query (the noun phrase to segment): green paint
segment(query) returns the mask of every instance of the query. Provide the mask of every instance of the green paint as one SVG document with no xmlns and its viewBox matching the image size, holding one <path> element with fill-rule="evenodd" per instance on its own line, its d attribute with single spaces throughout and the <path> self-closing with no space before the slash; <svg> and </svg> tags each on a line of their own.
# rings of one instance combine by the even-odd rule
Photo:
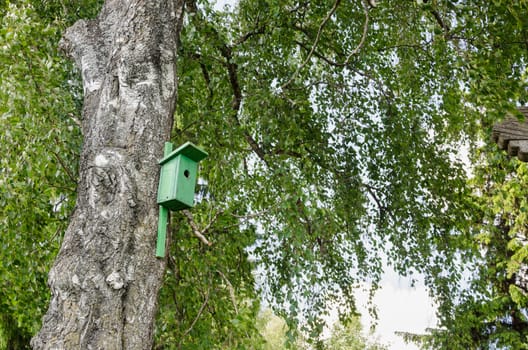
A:
<svg viewBox="0 0 528 350">
<path fill-rule="evenodd" d="M 208 156 L 207 153 L 203 151 L 188 141 L 183 145 L 171 153 L 165 156 L 160 162 L 162 167 L 160 177 L 157 202 L 173 211 L 189 208 L 193 206 L 194 196 L 194 190 L 197 176 L 198 162 Z"/>
<path fill-rule="evenodd" d="M 158 230 L 156 250 L 156 257 L 161 257 L 161 258 L 165 257 L 166 239 L 166 233 L 168 221 L 169 213 L 169 209 L 166 208 L 160 205 L 159 208 L 159 213 Z"/>
<path fill-rule="evenodd" d="M 197 176 L 198 162 L 207 157 L 207 153 L 190 142 L 184 144 L 174 151 L 172 151 L 172 143 L 165 143 L 164 158 L 159 162 L 161 166 L 160 177 L 157 200 L 160 205 L 158 228 L 158 235 L 156 251 L 156 257 L 165 257 L 166 233 L 169 213 L 169 209 L 175 211 L 193 207 L 195 187 Z"/>
<path fill-rule="evenodd" d="M 159 213 L 158 228 L 156 250 L 156 257 L 165 257 L 166 237 L 167 224 L 168 224 L 169 209 L 166 208 L 161 205 L 159 207 Z M 172 150 L 173 146 L 171 142 L 166 142 L 164 146 L 164 157 L 168 156 Z"/>
</svg>

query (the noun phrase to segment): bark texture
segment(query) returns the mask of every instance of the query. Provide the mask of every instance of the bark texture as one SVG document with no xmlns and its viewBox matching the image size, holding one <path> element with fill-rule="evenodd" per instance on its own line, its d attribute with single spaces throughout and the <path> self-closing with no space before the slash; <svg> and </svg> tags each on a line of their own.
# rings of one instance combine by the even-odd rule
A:
<svg viewBox="0 0 528 350">
<path fill-rule="evenodd" d="M 183 13 L 183 0 L 107 0 L 96 20 L 80 21 L 66 31 L 61 45 L 63 50 L 73 58 L 81 71 L 85 93 L 82 126 L 84 141 L 80 162 L 80 174 L 76 207 L 59 253 L 49 275 L 52 298 L 40 332 L 31 340 L 33 349 L 151 349 L 157 298 L 165 267 L 165 260 L 155 259 L 155 245 L 158 213 L 156 195 L 159 172 L 158 160 L 162 157 L 164 141 L 169 139 L 176 96 L 177 79 L 175 63 L 178 39 Z"/>
</svg>

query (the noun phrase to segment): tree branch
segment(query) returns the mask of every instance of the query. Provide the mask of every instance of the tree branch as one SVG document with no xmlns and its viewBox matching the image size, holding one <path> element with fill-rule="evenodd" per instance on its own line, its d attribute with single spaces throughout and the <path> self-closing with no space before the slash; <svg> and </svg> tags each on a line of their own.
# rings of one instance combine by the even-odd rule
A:
<svg viewBox="0 0 528 350">
<path fill-rule="evenodd" d="M 56 159 L 62 168 L 63 168 L 67 175 L 70 180 L 75 184 L 77 184 L 77 180 L 73 175 L 73 174 L 60 157 L 57 153 L 52 150 L 50 150 L 50 152 Z"/>
<path fill-rule="evenodd" d="M 311 57 L 315 56 L 334 66 L 341 67 L 349 66 L 351 58 L 359 53 L 360 50 L 364 47 L 368 33 L 369 21 L 369 4 L 367 0 L 363 0 L 362 3 L 365 19 L 363 27 L 361 39 L 357 46 L 349 53 L 343 62 L 339 62 L 333 61 L 322 55 L 317 53 L 315 49 L 320 39 L 322 27 L 328 20 L 335 11 L 339 3 L 339 0 L 337 0 L 330 12 L 320 26 L 314 43 L 310 49 L 307 57 L 303 63 L 298 68 L 291 78 L 284 84 L 280 87 L 283 89 L 288 86 L 299 73 L 302 68 L 306 65 Z M 302 28 L 296 26 L 296 29 L 301 31 L 308 36 L 308 32 Z M 296 41 L 297 44 L 307 50 L 308 50 L 307 46 L 300 42 Z"/>
<path fill-rule="evenodd" d="M 258 217 L 267 213 L 271 211 L 272 208 L 268 208 L 268 209 L 258 212 L 251 214 L 246 215 L 242 215 L 230 214 L 235 218 L 243 220 L 247 220 Z"/>
<path fill-rule="evenodd" d="M 341 0 L 336 0 L 333 6 L 321 23 L 318 30 L 315 40 L 309 53 L 305 60 L 297 69 L 287 82 L 281 86 L 281 89 L 285 89 L 298 75 L 301 69 L 303 69 L 311 58 L 318 44 L 324 27 L 328 21 L 335 12 L 340 3 Z"/>
<path fill-rule="evenodd" d="M 243 97 L 238 78 L 238 65 L 232 62 L 232 48 L 224 43 L 218 47 L 222 55 L 226 60 L 225 64 L 228 70 L 229 79 L 234 95 L 232 105 L 233 112 L 233 117 L 238 127 L 242 128 L 238 115 Z M 254 152 L 267 166 L 266 153 L 262 148 L 250 134 L 247 130 L 243 129 L 243 133 L 246 140 Z"/>
<path fill-rule="evenodd" d="M 202 61 L 199 62 L 202 73 L 203 76 L 209 93 L 208 100 L 211 101 L 212 101 L 214 93 L 213 89 L 211 85 L 211 81 L 209 73 L 206 66 Z"/>
<path fill-rule="evenodd" d="M 239 311 L 237 306 L 236 301 L 235 291 L 233 286 L 227 278 L 220 270 L 216 270 L 216 271 L 222 278 L 226 284 L 228 288 L 231 300 L 235 310 L 235 312 L 238 316 Z"/>
<path fill-rule="evenodd" d="M 235 41 L 234 41 L 232 46 L 237 46 L 243 43 L 252 37 L 258 34 L 263 34 L 265 31 L 265 26 L 261 26 L 256 29 L 247 33 L 240 37 Z M 258 21 L 257 24 L 258 26 Z"/>
<path fill-rule="evenodd" d="M 381 92 L 389 104 L 391 104 L 394 97 L 394 93 L 383 84 L 383 82 L 373 76 L 369 73 L 361 70 L 353 66 L 348 62 L 344 62 L 342 63 L 334 61 L 323 55 L 315 51 L 313 55 L 322 60 L 328 64 L 335 67 L 345 67 L 345 66 L 353 72 L 361 76 L 366 78 L 374 83 Z M 308 50 L 308 47 L 303 43 L 295 40 L 295 43 L 304 49 Z M 324 81 L 320 83 L 325 83 Z"/>
<path fill-rule="evenodd" d="M 363 27 L 362 37 L 361 37 L 360 41 L 356 47 L 347 57 L 343 65 L 348 65 L 351 58 L 359 52 L 363 47 L 365 43 L 368 31 L 369 19 L 369 9 L 368 5 L 365 0 L 362 3 L 364 10 L 365 17 L 365 21 Z M 375 7 L 375 4 L 371 6 Z"/>
<path fill-rule="evenodd" d="M 450 28 L 449 25 L 444 22 L 440 14 L 437 10 L 433 9 L 431 9 L 430 13 L 433 15 L 436 21 L 443 30 L 444 30 L 445 34 L 447 34 L 450 32 Z"/>
<path fill-rule="evenodd" d="M 306 213 L 306 207 L 302 200 L 299 197 L 296 202 L 296 205 L 299 213 L 304 220 L 304 223 L 301 219 L 300 221 L 305 227 L 309 238 L 313 236 L 313 227 L 312 222 Z"/>
<path fill-rule="evenodd" d="M 362 184 L 362 188 L 363 186 L 367 191 L 370 196 L 376 204 L 379 213 L 380 221 L 383 221 L 385 216 L 386 211 L 386 207 L 382 205 L 380 200 L 374 191 L 373 187 L 367 184 Z"/>
<path fill-rule="evenodd" d="M 202 231 L 202 233 L 208 232 L 211 226 L 215 223 L 218 218 L 218 216 L 224 211 L 220 210 L 218 211 L 217 211 L 213 218 L 212 218 L 206 226 Z"/>
<path fill-rule="evenodd" d="M 189 225 L 190 226 L 192 230 L 194 235 L 203 243 L 209 246 L 213 244 L 209 241 L 208 241 L 204 234 L 206 230 L 201 231 L 195 221 L 191 212 L 187 210 L 183 210 L 182 212 L 187 218 Z M 211 227 L 209 225 L 207 228 Z"/>
<path fill-rule="evenodd" d="M 195 325 L 205 309 L 208 303 L 210 296 L 210 289 L 208 289 L 205 299 L 200 308 L 196 316 L 188 329 L 182 335 L 179 343 L 178 348 L 181 348 L 181 344 L 182 345 L 185 338 L 192 330 Z"/>
</svg>

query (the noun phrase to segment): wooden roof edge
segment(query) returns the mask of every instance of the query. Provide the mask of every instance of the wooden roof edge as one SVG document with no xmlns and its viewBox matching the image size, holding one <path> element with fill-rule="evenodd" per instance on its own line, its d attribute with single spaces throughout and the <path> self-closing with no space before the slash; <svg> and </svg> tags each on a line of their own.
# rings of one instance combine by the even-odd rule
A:
<svg viewBox="0 0 528 350">
<path fill-rule="evenodd" d="M 506 150 L 510 156 L 517 156 L 522 162 L 528 162 L 528 106 L 523 106 L 516 109 L 525 116 L 525 121 L 519 121 L 518 118 L 512 115 L 508 115 L 502 122 L 493 125 L 492 136 L 493 141 L 497 143 L 500 148 Z"/>
</svg>

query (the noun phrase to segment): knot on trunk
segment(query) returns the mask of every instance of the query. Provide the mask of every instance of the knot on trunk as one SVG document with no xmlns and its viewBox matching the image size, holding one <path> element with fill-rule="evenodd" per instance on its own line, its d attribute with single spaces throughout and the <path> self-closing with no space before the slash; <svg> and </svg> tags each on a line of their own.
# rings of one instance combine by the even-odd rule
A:
<svg viewBox="0 0 528 350">
<path fill-rule="evenodd" d="M 123 288 L 125 284 L 124 280 L 121 275 L 117 272 L 115 272 L 115 271 L 106 277 L 106 282 L 112 289 L 117 290 Z"/>
</svg>

